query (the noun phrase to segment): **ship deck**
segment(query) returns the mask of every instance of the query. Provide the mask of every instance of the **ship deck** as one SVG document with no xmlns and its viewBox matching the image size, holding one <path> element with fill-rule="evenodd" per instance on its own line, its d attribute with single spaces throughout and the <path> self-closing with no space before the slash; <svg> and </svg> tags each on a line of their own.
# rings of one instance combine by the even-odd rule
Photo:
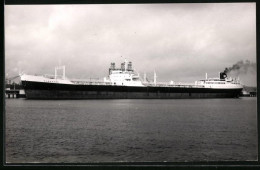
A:
<svg viewBox="0 0 260 170">
<path fill-rule="evenodd" d="M 147 82 L 143 82 L 144 87 L 171 87 L 188 88 L 202 88 L 205 86 L 201 85 L 187 84 L 183 84 L 177 83 L 179 84 L 173 84 L 165 82 L 161 82 L 155 83 L 157 84 Z M 89 80 L 74 80 L 76 79 L 70 81 L 72 82 L 76 85 L 113 85 L 112 82 L 106 82 L 97 80 L 93 81 Z"/>
</svg>

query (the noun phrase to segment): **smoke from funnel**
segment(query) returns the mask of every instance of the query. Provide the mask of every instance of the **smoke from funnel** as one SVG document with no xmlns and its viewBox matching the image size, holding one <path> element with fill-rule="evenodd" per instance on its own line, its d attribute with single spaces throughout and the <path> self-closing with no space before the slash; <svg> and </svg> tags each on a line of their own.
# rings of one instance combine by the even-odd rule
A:
<svg viewBox="0 0 260 170">
<path fill-rule="evenodd" d="M 224 73 L 228 75 L 230 77 L 239 77 L 240 80 L 243 85 L 251 86 L 255 86 L 257 85 L 256 80 L 256 63 L 252 63 L 248 60 L 245 61 L 245 63 L 243 60 L 239 61 L 231 67 L 225 68 Z"/>
</svg>

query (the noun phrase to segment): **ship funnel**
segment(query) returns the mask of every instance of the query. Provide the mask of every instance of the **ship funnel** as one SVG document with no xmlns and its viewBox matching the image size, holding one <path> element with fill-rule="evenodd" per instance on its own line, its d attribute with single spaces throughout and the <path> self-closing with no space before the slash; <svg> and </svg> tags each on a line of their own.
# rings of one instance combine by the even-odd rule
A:
<svg viewBox="0 0 260 170">
<path fill-rule="evenodd" d="M 110 69 L 113 70 L 115 69 L 115 63 L 113 63 L 115 62 L 111 63 Z"/>
<path fill-rule="evenodd" d="M 225 72 L 221 72 L 220 75 L 220 79 L 224 79 L 227 78 L 227 74 Z"/>
<path fill-rule="evenodd" d="M 124 69 L 126 72 L 127 68 L 127 60 L 125 59 L 124 65 L 125 67 Z"/>
<path fill-rule="evenodd" d="M 128 65 L 127 70 L 132 70 L 132 62 L 129 62 Z"/>
<path fill-rule="evenodd" d="M 124 70 L 125 68 L 125 63 L 121 63 L 121 70 Z"/>
</svg>

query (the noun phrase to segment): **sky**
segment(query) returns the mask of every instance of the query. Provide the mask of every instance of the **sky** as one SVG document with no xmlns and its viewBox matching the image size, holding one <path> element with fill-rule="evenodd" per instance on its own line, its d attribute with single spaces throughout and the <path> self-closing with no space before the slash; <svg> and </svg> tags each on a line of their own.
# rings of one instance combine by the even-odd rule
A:
<svg viewBox="0 0 260 170">
<path fill-rule="evenodd" d="M 146 72 L 148 79 L 152 80 L 154 71 L 156 72 L 158 81 L 191 82 L 205 78 L 205 72 L 210 77 L 218 77 L 219 72 L 242 60 L 248 60 L 252 63 L 256 62 L 256 8 L 255 3 L 213 3 L 181 4 L 106 4 L 72 5 L 5 5 L 5 58 L 6 76 L 11 77 L 21 72 L 28 74 L 54 74 L 54 68 L 60 64 L 66 66 L 66 76 L 73 79 L 102 78 L 108 76 L 108 69 L 111 62 L 115 62 L 117 68 L 125 59 L 132 61 L 134 69 L 142 76 Z M 250 72 L 252 78 L 243 83 L 249 85 L 256 85 L 256 70 Z"/>
</svg>

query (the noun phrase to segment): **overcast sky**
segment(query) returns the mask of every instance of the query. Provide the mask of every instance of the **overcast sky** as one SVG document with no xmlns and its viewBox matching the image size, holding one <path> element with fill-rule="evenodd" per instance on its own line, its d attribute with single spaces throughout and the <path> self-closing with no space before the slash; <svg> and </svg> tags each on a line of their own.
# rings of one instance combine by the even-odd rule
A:
<svg viewBox="0 0 260 170">
<path fill-rule="evenodd" d="M 29 74 L 54 74 L 54 67 L 58 65 L 60 60 L 61 64 L 66 66 L 66 76 L 70 78 L 102 78 L 108 75 L 108 69 L 111 62 L 116 62 L 117 67 L 125 59 L 133 62 L 133 67 L 142 75 L 145 71 L 152 80 L 154 69 L 160 81 L 192 82 L 204 78 L 207 71 L 209 77 L 216 77 L 219 72 L 241 60 L 249 60 L 256 63 L 256 18 L 255 3 L 209 3 L 207 4 L 133 4 L 101 5 L 15 5 L 5 6 L 5 48 L 6 72 L 8 76 L 17 75 L 19 70 Z"/>
</svg>

